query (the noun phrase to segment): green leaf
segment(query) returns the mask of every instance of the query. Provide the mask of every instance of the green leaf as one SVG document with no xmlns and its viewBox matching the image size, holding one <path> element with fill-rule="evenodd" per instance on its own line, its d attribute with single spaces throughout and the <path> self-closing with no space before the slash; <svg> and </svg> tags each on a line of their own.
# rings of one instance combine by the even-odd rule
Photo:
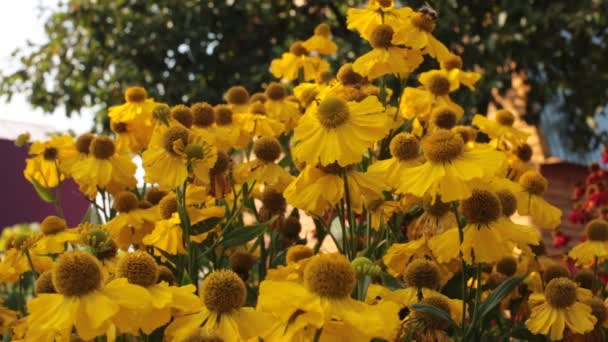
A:
<svg viewBox="0 0 608 342">
<path fill-rule="evenodd" d="M 429 314 L 448 322 L 455 327 L 457 325 L 450 316 L 447 312 L 432 305 L 427 304 L 423 303 L 418 303 L 409 306 L 409 309 L 415 311 Z"/>
<path fill-rule="evenodd" d="M 508 279 L 498 286 L 487 298 L 479 307 L 480 320 L 478 321 L 483 321 L 484 317 L 500 304 L 500 302 L 520 284 L 525 278 L 525 276 L 516 276 Z"/>
<path fill-rule="evenodd" d="M 224 220 L 224 216 L 220 218 L 210 218 L 191 227 L 191 233 L 195 235 L 201 234 L 205 232 L 209 231 L 215 227 L 223 220 Z"/>
<path fill-rule="evenodd" d="M 383 285 L 391 290 L 402 289 L 404 288 L 404 284 L 399 280 L 395 278 L 389 274 L 383 271 L 380 275 Z"/>
<path fill-rule="evenodd" d="M 51 190 L 45 187 L 36 181 L 35 179 L 31 179 L 31 182 L 33 186 L 40 198 L 44 201 L 48 203 L 52 203 L 55 201 L 55 197 Z"/>
<path fill-rule="evenodd" d="M 235 228 L 225 232 L 222 236 L 221 245 L 226 248 L 242 245 L 249 241 L 254 239 L 264 233 L 268 226 L 268 222 L 266 223 L 262 223 L 250 226 L 240 227 Z"/>
</svg>

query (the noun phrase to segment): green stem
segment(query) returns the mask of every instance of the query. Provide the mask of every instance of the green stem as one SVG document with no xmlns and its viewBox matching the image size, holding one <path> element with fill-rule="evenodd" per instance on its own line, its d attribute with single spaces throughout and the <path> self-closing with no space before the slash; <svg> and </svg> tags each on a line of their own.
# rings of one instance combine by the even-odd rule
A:
<svg viewBox="0 0 608 342">
<path fill-rule="evenodd" d="M 601 282 L 598 277 L 598 271 L 599 261 L 597 255 L 594 260 L 594 279 L 592 288 L 592 292 L 595 293 L 596 290 L 598 285 L 600 285 L 597 283 L 601 283 Z"/>
<path fill-rule="evenodd" d="M 25 254 L 28 261 L 28 263 L 31 269 L 37 279 L 38 273 L 35 269 L 29 250 L 29 249 L 26 248 L 24 251 L 24 255 Z"/>
<path fill-rule="evenodd" d="M 349 255 L 348 249 L 348 245 L 346 231 L 344 213 L 344 201 L 340 200 L 340 206 L 336 206 L 337 208 L 339 221 L 341 226 L 342 240 L 342 251 L 345 255 Z"/>
<path fill-rule="evenodd" d="M 466 268 L 466 264 L 463 257 L 462 253 L 460 253 L 462 271 L 462 309 L 461 328 L 463 336 L 465 331 L 466 314 L 467 298 L 467 289 Z M 464 235 L 463 231 L 464 227 L 459 217 L 458 212 L 458 208 L 456 203 L 453 203 L 452 209 L 456 218 L 458 225 L 458 229 L 460 246 L 463 242 Z"/>
<path fill-rule="evenodd" d="M 476 296 L 474 305 L 473 322 L 478 327 L 472 327 L 475 335 L 475 340 L 479 340 L 478 328 L 481 328 L 481 322 L 478 322 L 479 318 L 479 307 L 481 303 L 481 275 L 482 265 L 478 262 L 476 272 Z"/>
<path fill-rule="evenodd" d="M 176 190 L 178 207 L 178 213 L 180 217 L 180 221 L 184 232 L 183 237 L 183 243 L 186 248 L 187 253 L 185 257 L 185 265 L 182 265 L 182 269 L 186 271 L 193 282 L 197 285 L 195 279 L 197 279 L 195 272 L 195 268 L 194 263 L 195 261 L 193 257 L 192 250 L 192 243 L 190 239 L 191 227 L 189 217 L 187 213 L 186 200 L 187 180 L 182 184 L 181 190 L 179 186 Z"/>
<path fill-rule="evenodd" d="M 348 181 L 348 177 L 346 171 L 344 171 L 343 176 L 345 192 L 346 205 L 348 214 L 349 224 L 349 230 L 351 243 L 350 250 L 351 253 L 350 258 L 351 260 L 354 259 L 357 251 L 357 240 L 358 236 L 356 233 L 356 225 L 354 213 L 352 210 L 351 203 L 350 193 Z"/>
</svg>

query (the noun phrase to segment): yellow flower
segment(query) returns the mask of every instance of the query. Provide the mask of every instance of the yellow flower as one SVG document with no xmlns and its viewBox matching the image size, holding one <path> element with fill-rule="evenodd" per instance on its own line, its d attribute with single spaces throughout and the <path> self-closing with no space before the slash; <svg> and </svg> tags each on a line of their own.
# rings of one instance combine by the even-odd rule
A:
<svg viewBox="0 0 608 342">
<path fill-rule="evenodd" d="M 597 261 L 600 262 L 604 260 L 608 257 L 608 223 L 602 219 L 595 219 L 586 224 L 585 232 L 587 240 L 578 244 L 572 248 L 568 254 L 570 257 L 577 261 L 577 264 L 582 265 L 590 265 Z"/>
<path fill-rule="evenodd" d="M 131 284 L 141 286 L 149 293 L 151 299 L 146 308 L 133 308 L 123 307 L 113 318 L 114 323 L 122 333 L 128 333 L 137 336 L 141 330 L 146 334 L 150 334 L 156 329 L 168 323 L 173 315 L 194 312 L 199 308 L 198 298 L 194 293 L 196 289 L 193 284 L 180 287 L 170 286 L 159 278 L 159 269 L 153 257 L 144 252 L 139 251 L 134 253 L 129 253 L 121 257 L 117 265 L 117 277 L 126 279 Z"/>
<path fill-rule="evenodd" d="M 423 58 L 420 51 L 399 47 L 392 44 L 394 30 L 388 25 L 383 24 L 376 26 L 369 41 L 373 49 L 355 60 L 353 67 L 354 71 L 366 77 L 370 80 L 389 74 L 396 75 L 400 78 L 405 78 L 423 62 Z"/>
<path fill-rule="evenodd" d="M 293 140 L 295 144 L 292 150 L 295 159 L 314 165 L 318 163 L 328 165 L 336 162 L 342 166 L 357 163 L 362 159 L 362 154 L 378 140 L 382 138 L 387 132 L 387 124 L 388 118 L 385 114 L 383 106 L 375 96 L 370 96 L 359 102 L 347 102 L 340 98 L 333 96 L 328 96 L 317 105 L 313 103 L 301 119 L 294 132 Z"/>
<path fill-rule="evenodd" d="M 153 138 L 149 148 L 143 154 L 143 165 L 146 172 L 145 177 L 146 181 L 152 183 L 158 183 L 161 188 L 168 189 L 175 188 L 183 184 L 188 177 L 190 168 L 197 179 L 205 183 L 209 183 L 209 170 L 214 166 L 217 159 L 217 150 L 205 136 L 196 134 L 182 125 L 174 124 L 165 130 L 161 138 L 157 139 Z"/>
<path fill-rule="evenodd" d="M 283 53 L 280 59 L 274 59 L 271 63 L 270 69 L 274 77 L 281 78 L 287 81 L 291 81 L 303 76 L 303 81 L 315 80 L 318 75 L 329 70 L 329 65 L 326 61 L 319 58 L 320 57 L 309 56 L 309 51 L 304 47 L 302 42 L 298 41 L 290 46 L 289 52 Z"/>
<path fill-rule="evenodd" d="M 231 148 L 243 148 L 249 144 L 252 138 L 247 133 L 243 131 L 239 124 L 235 122 L 234 112 L 229 105 L 218 105 L 214 107 L 215 117 L 216 144 L 219 150 L 227 151 Z"/>
<path fill-rule="evenodd" d="M 428 71 L 420 74 L 419 81 L 422 86 L 418 88 L 407 87 L 403 93 L 400 105 L 401 113 L 407 120 L 415 117 L 423 121 L 427 121 L 434 109 L 442 107 L 449 109 L 456 114 L 457 120 L 463 117 L 464 109 L 450 99 L 449 94 L 459 88 L 460 84 L 457 78 L 457 73 L 441 69 Z"/>
<path fill-rule="evenodd" d="M 317 167 L 307 166 L 289 186 L 285 190 L 284 195 L 288 203 L 296 207 L 317 215 L 321 215 L 325 210 L 334 206 L 345 196 L 344 189 L 344 179 L 342 173 L 346 174 L 348 185 L 351 204 L 353 211 L 361 214 L 365 201 L 371 201 L 382 198 L 382 192 L 386 186 L 381 180 L 362 172 L 358 172 L 352 167 L 341 168 L 335 164 L 324 167 Z"/>
<path fill-rule="evenodd" d="M 26 337 L 26 341 L 51 340 L 55 338 L 62 340 L 69 340 L 74 326 L 80 339 L 90 340 L 105 333 L 110 329 L 112 317 L 124 306 L 135 308 L 144 308 L 151 299 L 145 289 L 135 285 L 128 284 L 124 278 L 116 279 L 104 286 L 101 268 L 98 260 L 85 252 L 77 251 L 64 254 L 59 258 L 52 272 L 53 284 L 58 294 L 44 293 L 39 295 L 28 303 L 28 329 Z"/>
<path fill-rule="evenodd" d="M 286 266 L 280 266 L 275 269 L 269 269 L 267 274 L 264 280 L 283 281 L 294 281 L 302 284 L 304 277 L 304 270 L 307 263 L 313 255 L 314 253 L 312 249 L 304 245 L 296 245 L 287 249 L 286 256 Z"/>
<path fill-rule="evenodd" d="M 475 90 L 475 85 L 479 80 L 481 78 L 481 74 L 474 72 L 462 71 L 463 64 L 462 57 L 450 53 L 450 56 L 443 60 L 440 64 L 441 68 L 451 72 L 453 71 L 457 74 L 456 78 L 460 81 L 459 82 L 467 87 L 471 90 Z"/>
<path fill-rule="evenodd" d="M 464 142 L 460 136 L 451 131 L 440 129 L 426 136 L 422 143 L 423 152 L 427 161 L 422 165 L 404 169 L 401 173 L 402 178 L 397 193 L 408 193 L 418 197 L 430 196 L 434 199 L 438 194 L 445 203 L 466 198 L 471 195 L 471 180 L 493 176 L 499 170 L 505 159 L 503 152 L 491 150 L 482 150 L 464 151 Z"/>
<path fill-rule="evenodd" d="M 448 303 L 450 308 L 449 312 L 454 320 L 458 322 L 462 317 L 462 300 L 452 299 L 438 292 L 441 286 L 441 281 L 440 268 L 434 262 L 421 258 L 415 259 L 408 263 L 404 270 L 400 272 L 407 286 L 403 289 L 392 291 L 378 285 L 371 285 L 366 296 L 366 300 L 369 304 L 379 299 L 391 301 L 403 307 L 418 303 L 424 298 L 433 297 L 435 296 L 440 297 Z"/>
<path fill-rule="evenodd" d="M 285 125 L 285 131 L 289 131 L 295 127 L 300 119 L 301 115 L 298 103 L 291 101 L 287 98 L 288 94 L 284 86 L 278 83 L 274 82 L 269 84 L 265 92 L 267 99 L 264 103 L 265 110 L 268 116 L 277 120 Z"/>
<path fill-rule="evenodd" d="M 271 186 L 282 192 L 294 178 L 293 176 L 282 167 L 274 163 L 281 157 L 282 149 L 278 140 L 272 137 L 263 137 L 255 141 L 253 151 L 257 159 L 247 162 L 238 165 L 234 173 L 234 179 L 237 184 L 242 184 L 251 180 L 256 180 L 259 184 L 263 184 Z"/>
<path fill-rule="evenodd" d="M 139 153 L 148 146 L 153 130 L 153 123 L 151 117 L 145 118 L 137 118 L 130 121 L 123 122 L 113 121 L 110 122 L 110 127 L 116 136 L 116 149 L 120 152 L 130 151 L 134 153 Z"/>
<path fill-rule="evenodd" d="M 246 299 L 246 287 L 244 283 L 234 272 L 227 270 L 213 271 L 206 277 L 201 286 L 201 305 L 196 312 L 176 317 L 166 329 L 164 334 L 172 341 L 182 341 L 191 336 L 199 336 L 203 333 L 220 338 L 224 341 L 240 342 L 264 335 L 273 325 L 270 315 L 255 310 L 249 307 L 243 307 Z"/>
<path fill-rule="evenodd" d="M 409 240 L 416 240 L 423 236 L 430 238 L 452 228 L 457 226 L 456 216 L 452 210 L 452 203 L 448 202 L 444 203 L 438 195 L 434 202 L 431 196 L 425 196 L 422 200 L 422 207 L 424 211 L 419 217 L 415 219 L 408 227 L 407 235 Z"/>
<path fill-rule="evenodd" d="M 531 215 L 533 223 L 544 228 L 556 228 L 561 222 L 561 217 L 562 213 L 560 209 L 546 202 L 542 196 L 547 189 L 548 183 L 546 179 L 538 172 L 534 170 L 529 170 L 521 175 L 517 183 L 506 182 L 517 199 L 517 210 L 520 215 Z"/>
<path fill-rule="evenodd" d="M 483 116 L 478 114 L 474 116 L 472 123 L 479 128 L 479 130 L 487 134 L 492 138 L 497 139 L 499 143 L 504 139 L 512 144 L 517 145 L 525 143 L 530 134 L 521 131 L 513 127 L 515 116 L 507 110 L 503 109 L 496 112 L 495 120 L 490 120 Z"/>
<path fill-rule="evenodd" d="M 14 236 L 7 246 L 9 247 L 3 255 L 0 264 L 0 282 L 7 282 L 12 283 L 17 282 L 20 278 L 21 274 L 32 270 L 32 265 L 36 272 L 41 273 L 49 269 L 53 266 L 53 262 L 51 258 L 47 256 L 41 256 L 31 253 L 29 259 L 26 253 L 33 247 L 40 238 L 40 235 L 36 235 L 29 233 L 21 233 Z M 30 257 L 32 262 L 30 265 Z"/>
<path fill-rule="evenodd" d="M 339 338 L 341 333 L 354 334 L 366 337 L 362 340 L 368 340 L 374 337 L 390 340 L 394 339 L 399 325 L 398 316 L 398 307 L 391 303 L 373 306 L 349 298 L 356 281 L 355 273 L 350 264 L 343 255 L 337 254 L 315 255 L 308 261 L 304 270 L 304 285 L 289 281 L 278 281 L 266 280 L 261 283 L 257 310 L 274 314 L 280 320 L 283 331 L 289 330 L 297 320 L 299 315 L 305 313 L 311 313 L 319 319 L 308 321 L 315 329 L 322 328 L 321 336 Z M 333 324 L 340 324 L 326 332 L 325 327 Z M 335 327 L 339 331 L 332 331 Z"/>
<path fill-rule="evenodd" d="M 40 227 L 42 234 L 32 247 L 32 252 L 39 255 L 54 254 L 65 252 L 67 243 L 74 243 L 78 241 L 80 237 L 80 233 L 75 229 L 68 229 L 65 220 L 56 216 L 47 216 L 41 223 Z"/>
<path fill-rule="evenodd" d="M 437 40 L 432 34 L 435 28 L 437 14 L 431 8 L 426 7 L 408 16 L 406 20 L 397 29 L 393 40 L 395 44 L 403 44 L 417 50 L 421 50 L 441 62 L 449 58 L 451 54 L 444 44 Z"/>
<path fill-rule="evenodd" d="M 534 293 L 530 295 L 529 302 L 531 309 L 530 317 L 526 322 L 526 326 L 532 333 L 548 335 L 551 340 L 555 341 L 563 339 L 563 333 L 566 327 L 574 333 L 581 334 L 593 329 L 597 320 L 592 314 L 591 306 L 584 304 L 592 298 L 592 293 L 588 290 L 580 288 L 572 281 L 567 278 L 555 278 L 547 284 L 544 294 L 540 293 Z"/>
<path fill-rule="evenodd" d="M 50 138 L 50 140 L 42 142 L 37 141 L 32 144 L 29 149 L 30 158 L 26 159 L 26 167 L 24 171 L 24 175 L 27 180 L 31 182 L 35 181 L 46 188 L 55 188 L 66 176 L 66 171 L 63 164 L 67 158 L 73 157 L 76 153 L 73 145 L 74 141 L 72 137 L 67 135 L 58 135 Z"/>
<path fill-rule="evenodd" d="M 428 244 L 428 240 L 426 236 L 422 236 L 421 238 L 415 240 L 411 240 L 405 243 L 395 243 L 391 245 L 385 254 L 382 259 L 384 264 L 387 266 L 389 273 L 395 276 L 401 275 L 407 264 L 415 257 L 421 257 L 432 256 L 431 250 Z M 444 262 L 450 261 L 449 259 Z M 445 261 L 445 258 L 441 259 Z"/>
<path fill-rule="evenodd" d="M 329 25 L 323 23 L 316 26 L 314 31 L 314 35 L 310 38 L 302 43 L 302 46 L 309 51 L 315 51 L 321 54 L 329 55 L 335 53 L 337 50 L 337 46 L 331 39 L 331 31 Z"/>
<path fill-rule="evenodd" d="M 108 113 L 109 118 L 114 122 L 129 122 L 138 119 L 151 119 L 153 109 L 159 104 L 152 99 L 147 97 L 147 93 L 145 89 L 141 87 L 130 87 L 125 92 L 125 103 L 121 105 L 110 107 Z"/>
<path fill-rule="evenodd" d="M 421 165 L 422 161 L 420 151 L 420 144 L 417 138 L 413 135 L 409 133 L 399 133 L 393 137 L 390 143 L 390 151 L 392 158 L 375 162 L 368 167 L 368 174 L 384 181 L 390 188 L 394 189 L 398 188 L 403 177 L 403 173 L 406 169 Z"/>
<path fill-rule="evenodd" d="M 540 233 L 532 227 L 515 224 L 503 216 L 500 198 L 493 192 L 478 189 L 473 191 L 472 196 L 462 202 L 461 209 L 468 222 L 464 228 L 462 245 L 459 246 L 458 229 L 454 228 L 430 239 L 429 246 L 440 262 L 447 262 L 457 257 L 459 248 L 462 253 L 463 259 L 470 264 L 477 263 L 490 263 L 499 261 L 505 256 L 512 254 L 513 247 L 512 243 L 521 245 L 538 244 L 540 239 Z"/>
<path fill-rule="evenodd" d="M 136 245 L 140 244 L 143 237 L 151 232 L 154 227 L 154 223 L 160 219 L 158 208 L 154 207 L 144 208 L 140 208 L 140 203 L 135 194 L 129 191 L 124 191 L 116 194 L 114 198 L 113 208 L 118 214 L 106 224 L 106 228 L 111 234 L 118 248 L 127 249 L 131 245 Z"/>
<path fill-rule="evenodd" d="M 255 137 L 274 137 L 278 136 L 285 131 L 285 125 L 278 120 L 267 115 L 266 109 L 263 103 L 259 102 L 254 102 L 248 107 L 248 112 L 234 115 L 234 119 L 237 124 L 239 124 L 243 131 L 249 135 Z"/>
<path fill-rule="evenodd" d="M 370 0 L 367 7 L 361 9 L 353 8 L 349 8 L 347 12 L 347 28 L 351 30 L 357 30 L 363 38 L 369 40 L 372 35 L 373 30 L 378 26 L 382 24 L 390 25 L 395 30 L 401 27 L 406 19 L 415 12 L 409 7 L 395 8 L 393 0 Z"/>
<path fill-rule="evenodd" d="M 155 226 L 153 231 L 142 239 L 143 244 L 153 246 L 157 249 L 161 250 L 172 255 L 182 254 L 186 254 L 183 239 L 183 229 L 181 225 L 181 219 L 177 210 L 177 200 L 174 193 L 170 193 L 164 197 L 158 204 L 161 220 L 156 222 Z M 225 207 L 216 206 L 212 203 L 206 203 L 206 207 L 200 208 L 196 207 L 206 201 L 206 193 L 202 188 L 191 185 L 186 189 L 186 210 L 191 226 L 210 218 L 220 218 L 225 216 Z M 208 234 L 204 232 L 204 236 L 190 236 L 191 241 L 198 242 Z"/>
<path fill-rule="evenodd" d="M 381 226 L 385 225 L 390 220 L 394 213 L 401 210 L 401 205 L 399 201 L 387 201 L 380 199 L 376 199 L 366 203 L 366 207 L 368 211 L 371 215 L 369 223 L 374 230 L 380 230 Z"/>
<path fill-rule="evenodd" d="M 107 188 L 110 192 L 114 192 L 132 188 L 136 186 L 136 181 L 135 176 L 136 166 L 129 156 L 117 153 L 114 142 L 108 136 L 98 136 L 90 141 L 89 149 L 90 153 L 86 158 L 75 162 L 72 167 L 72 176 L 85 194 L 92 198 L 96 195 L 98 188 Z"/>
</svg>

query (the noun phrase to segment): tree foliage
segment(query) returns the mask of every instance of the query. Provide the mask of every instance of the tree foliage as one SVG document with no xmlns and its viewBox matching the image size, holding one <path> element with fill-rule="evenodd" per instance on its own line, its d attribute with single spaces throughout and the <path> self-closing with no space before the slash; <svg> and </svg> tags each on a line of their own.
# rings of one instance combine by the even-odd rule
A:
<svg viewBox="0 0 608 342">
<path fill-rule="evenodd" d="M 14 92 L 25 92 L 33 105 L 49 112 L 63 107 L 68 116 L 89 108 L 95 108 L 103 119 L 107 107 L 121 102 L 124 86 L 137 84 L 146 87 L 152 96 L 161 97 L 172 103 L 200 101 L 219 102 L 226 87 L 241 83 L 253 91 L 259 91 L 257 85 L 271 79 L 268 67 L 271 59 L 279 56 L 294 40 L 308 38 L 316 24 L 324 21 L 330 24 L 341 51 L 333 58 L 335 71 L 339 61 L 349 60 L 369 47 L 356 34 L 345 29 L 346 7 L 362 5 L 365 0 L 334 1 L 330 0 L 208 0 L 71 0 L 55 9 L 45 25 L 48 42 L 30 49 L 15 51 L 21 65 L 14 73 L 1 75 L 0 94 L 9 98 Z M 599 112 L 607 104 L 608 64 L 604 61 L 608 53 L 608 0 L 558 1 L 554 0 L 502 1 L 473 0 L 467 1 L 437 0 L 429 2 L 440 14 L 435 35 L 463 57 L 466 69 L 482 69 L 484 76 L 475 95 L 460 99 L 469 113 L 484 110 L 491 99 L 491 89 L 508 87 L 511 69 L 526 70 L 532 87 L 526 118 L 530 123 L 538 123 L 545 104 L 549 102 L 559 103 L 572 124 L 567 128 L 577 148 L 588 149 L 600 141 L 587 124 L 587 118 Z M 423 5 L 424 1 L 415 0 L 404 3 L 415 8 Z"/>
</svg>

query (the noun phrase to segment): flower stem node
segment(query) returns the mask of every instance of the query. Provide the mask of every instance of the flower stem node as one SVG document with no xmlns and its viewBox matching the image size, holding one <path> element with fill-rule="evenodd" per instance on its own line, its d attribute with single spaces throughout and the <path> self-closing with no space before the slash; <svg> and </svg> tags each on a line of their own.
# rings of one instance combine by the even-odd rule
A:
<svg viewBox="0 0 608 342">
<path fill-rule="evenodd" d="M 102 283 L 102 274 L 100 262 L 93 256 L 83 251 L 73 251 L 62 255 L 58 258 L 52 272 L 52 282 L 55 289 L 60 293 L 66 296 L 83 296 L 99 288 Z"/>
<path fill-rule="evenodd" d="M 227 313 L 244 305 L 246 298 L 246 288 L 244 282 L 235 272 L 228 270 L 221 270 L 210 273 L 204 280 L 201 287 L 203 301 L 206 307 L 210 310 L 219 313 Z"/>
</svg>

